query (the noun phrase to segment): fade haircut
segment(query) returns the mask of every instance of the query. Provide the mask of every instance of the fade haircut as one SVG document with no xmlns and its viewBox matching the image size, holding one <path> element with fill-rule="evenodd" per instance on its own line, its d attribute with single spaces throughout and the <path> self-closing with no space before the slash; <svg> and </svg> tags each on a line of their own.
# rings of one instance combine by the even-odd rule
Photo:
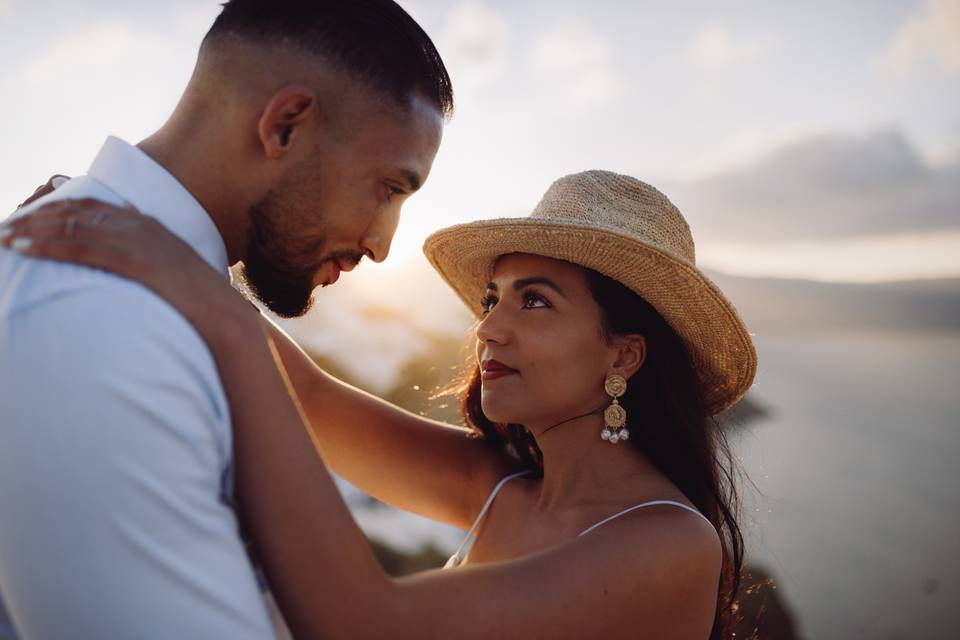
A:
<svg viewBox="0 0 960 640">
<path fill-rule="evenodd" d="M 418 93 L 430 101 L 447 120 L 453 113 L 453 93 L 450 78 L 442 60 L 428 34 L 393 0 L 229 0 L 222 4 L 222 10 L 205 37 L 200 50 L 221 39 L 237 38 L 263 44 L 290 44 L 321 56 L 361 79 L 374 89 L 390 96 L 402 107 L 413 93 Z"/>
</svg>

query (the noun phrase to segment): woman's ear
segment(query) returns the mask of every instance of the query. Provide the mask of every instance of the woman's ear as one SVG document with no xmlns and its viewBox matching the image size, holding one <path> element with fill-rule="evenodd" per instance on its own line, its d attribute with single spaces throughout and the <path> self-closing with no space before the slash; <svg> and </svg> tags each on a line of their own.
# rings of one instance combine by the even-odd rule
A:
<svg viewBox="0 0 960 640">
<path fill-rule="evenodd" d="M 258 122 L 258 135 L 266 157 L 272 159 L 278 159 L 287 153 L 293 145 L 297 137 L 312 115 L 317 103 L 316 94 L 307 87 L 299 85 L 289 85 L 281 88 L 274 94 L 266 105 Z"/>
<path fill-rule="evenodd" d="M 613 344 L 616 351 L 616 359 L 612 365 L 612 373 L 618 373 L 628 380 L 641 368 L 645 360 L 646 352 L 646 341 L 644 336 L 638 333 L 615 337 Z"/>
</svg>

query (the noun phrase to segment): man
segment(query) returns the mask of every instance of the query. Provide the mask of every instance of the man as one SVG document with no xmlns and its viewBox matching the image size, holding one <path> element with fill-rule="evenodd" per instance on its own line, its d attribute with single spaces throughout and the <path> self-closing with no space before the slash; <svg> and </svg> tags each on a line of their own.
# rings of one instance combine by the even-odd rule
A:
<svg viewBox="0 0 960 640">
<path fill-rule="evenodd" d="M 27 259 L 0 249 L 0 638 L 269 638 L 275 635 L 232 510 L 232 439 L 228 405 L 210 352 L 183 317 L 147 289 L 105 273 L 65 264 Z M 228 266 L 239 262 L 250 289 L 274 312 L 290 318 L 308 310 L 314 287 L 333 283 L 365 256 L 378 263 L 387 257 L 402 204 L 427 179 L 453 101 L 448 75 L 429 37 L 391 0 L 316 1 L 228 0 L 203 42 L 194 74 L 168 123 L 136 147 L 110 137 L 88 171 L 23 209 L 23 214 L 50 200 L 87 197 L 131 205 L 159 219 L 226 277 Z"/>
</svg>

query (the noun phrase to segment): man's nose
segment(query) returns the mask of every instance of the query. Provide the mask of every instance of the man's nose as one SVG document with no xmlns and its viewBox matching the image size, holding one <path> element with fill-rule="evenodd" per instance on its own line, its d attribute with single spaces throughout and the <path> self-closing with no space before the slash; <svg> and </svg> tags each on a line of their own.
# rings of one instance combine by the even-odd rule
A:
<svg viewBox="0 0 960 640">
<path fill-rule="evenodd" d="M 361 239 L 361 247 L 365 254 L 374 262 L 382 262 L 387 258 L 399 221 L 399 206 L 383 213 L 376 218 L 374 222 Z"/>
</svg>

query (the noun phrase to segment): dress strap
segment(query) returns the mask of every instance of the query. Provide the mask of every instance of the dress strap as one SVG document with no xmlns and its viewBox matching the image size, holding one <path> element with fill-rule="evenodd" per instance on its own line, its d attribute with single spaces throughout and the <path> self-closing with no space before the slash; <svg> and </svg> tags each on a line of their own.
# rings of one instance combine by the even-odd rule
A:
<svg viewBox="0 0 960 640">
<path fill-rule="evenodd" d="M 697 510 L 679 502 L 670 500 L 656 500 L 632 506 L 604 519 L 581 532 L 578 537 L 582 536 L 596 528 L 612 520 L 629 512 L 639 508 L 661 504 L 669 504 L 683 508 L 696 514 L 708 522 L 713 527 L 713 523 L 701 513 Z"/>
<path fill-rule="evenodd" d="M 508 481 L 516 477 L 530 473 L 529 469 L 524 471 L 511 474 L 501 479 L 494 488 L 488 498 L 462 542 L 448 562 L 446 566 L 456 566 L 462 561 L 465 554 L 462 555 L 465 547 L 474 539 L 476 530 L 492 504 L 493 501 L 500 490 Z"/>
</svg>

